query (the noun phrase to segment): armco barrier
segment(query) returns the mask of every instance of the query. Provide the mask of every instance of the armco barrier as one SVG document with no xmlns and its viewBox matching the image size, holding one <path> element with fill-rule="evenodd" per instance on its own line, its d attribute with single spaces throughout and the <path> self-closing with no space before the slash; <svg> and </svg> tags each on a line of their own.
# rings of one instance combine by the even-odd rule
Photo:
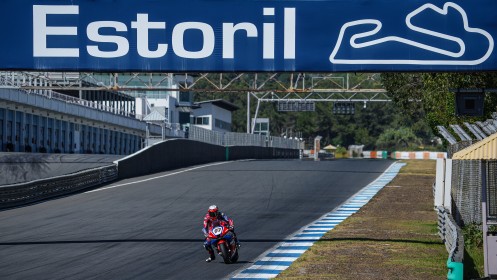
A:
<svg viewBox="0 0 497 280">
<path fill-rule="evenodd" d="M 452 280 L 463 280 L 463 262 L 462 264 L 464 253 L 464 238 L 460 228 L 458 227 L 451 214 L 444 207 L 438 206 L 436 209 L 438 216 L 438 223 L 439 235 L 445 244 L 447 251 L 449 255 L 447 262 L 447 266 L 448 270 L 447 279 Z"/>
<path fill-rule="evenodd" d="M 19 206 L 39 201 L 46 199 L 80 191 L 88 188 L 97 186 L 117 179 L 117 166 L 111 165 L 112 166 L 101 167 L 83 171 L 67 175 L 44 179 L 12 185 L 8 185 L 0 186 L 0 209 L 2 209 Z"/>
</svg>

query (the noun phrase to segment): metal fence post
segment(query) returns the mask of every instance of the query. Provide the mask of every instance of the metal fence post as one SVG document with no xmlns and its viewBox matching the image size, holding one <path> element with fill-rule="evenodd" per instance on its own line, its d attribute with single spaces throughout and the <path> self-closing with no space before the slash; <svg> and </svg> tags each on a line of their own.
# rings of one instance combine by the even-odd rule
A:
<svg viewBox="0 0 497 280">
<path fill-rule="evenodd" d="M 444 182 L 446 170 L 445 161 L 446 160 L 442 158 L 438 158 L 436 164 L 436 172 L 435 193 L 434 195 L 435 199 L 434 204 L 435 207 L 444 205 L 444 194 L 445 186 Z"/>
<path fill-rule="evenodd" d="M 444 189 L 444 199 L 443 204 L 446 209 L 448 209 L 449 213 L 452 213 L 452 205 L 451 201 L 452 197 L 451 198 L 452 178 L 452 169 L 453 163 L 452 159 L 447 159 L 446 162 L 445 174 Z"/>
</svg>

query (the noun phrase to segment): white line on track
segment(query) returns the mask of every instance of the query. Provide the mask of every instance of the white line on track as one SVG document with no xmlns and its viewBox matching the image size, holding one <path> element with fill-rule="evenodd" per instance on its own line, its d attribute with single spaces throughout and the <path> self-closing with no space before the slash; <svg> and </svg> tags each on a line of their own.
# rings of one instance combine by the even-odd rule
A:
<svg viewBox="0 0 497 280">
<path fill-rule="evenodd" d="M 120 187 L 128 185 L 140 183 L 157 179 L 171 176 L 199 169 L 229 163 L 236 162 L 234 161 L 226 161 L 224 162 L 220 162 L 204 165 L 199 166 L 167 174 L 150 178 L 145 179 L 131 182 L 112 186 L 101 188 L 94 190 L 85 192 L 85 193 L 89 193 L 101 191 Z M 242 161 L 248 161 L 246 160 L 239 160 Z"/>
</svg>

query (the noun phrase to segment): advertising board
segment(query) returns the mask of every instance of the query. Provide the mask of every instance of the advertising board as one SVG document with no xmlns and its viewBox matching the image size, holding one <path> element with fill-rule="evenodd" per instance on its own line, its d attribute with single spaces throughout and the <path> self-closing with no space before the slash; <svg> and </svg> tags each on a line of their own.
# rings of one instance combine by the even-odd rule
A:
<svg viewBox="0 0 497 280">
<path fill-rule="evenodd" d="M 497 34 L 497 0 L 458 1 L 380 0 L 333 0 L 313 1 L 301 0 L 261 1 L 239 0 L 222 1 L 218 0 L 139 0 L 3 0 L 0 12 L 0 69 L 23 70 L 78 71 L 204 72 L 260 71 L 265 72 L 438 71 L 497 71 L 497 56 L 494 50 L 494 39 Z"/>
</svg>

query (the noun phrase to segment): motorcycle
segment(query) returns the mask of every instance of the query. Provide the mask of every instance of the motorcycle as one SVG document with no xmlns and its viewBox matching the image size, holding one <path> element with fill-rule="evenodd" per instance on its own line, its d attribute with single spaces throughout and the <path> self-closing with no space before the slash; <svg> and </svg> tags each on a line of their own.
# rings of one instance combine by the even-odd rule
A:
<svg viewBox="0 0 497 280">
<path fill-rule="evenodd" d="M 216 240 L 215 245 L 216 243 L 216 248 L 219 255 L 221 255 L 225 263 L 226 264 L 235 263 L 238 259 L 239 255 L 238 252 L 238 248 L 233 233 L 225 223 L 221 223 L 217 222 L 217 223 L 213 224 L 209 231 L 208 236 L 211 240 Z"/>
</svg>

